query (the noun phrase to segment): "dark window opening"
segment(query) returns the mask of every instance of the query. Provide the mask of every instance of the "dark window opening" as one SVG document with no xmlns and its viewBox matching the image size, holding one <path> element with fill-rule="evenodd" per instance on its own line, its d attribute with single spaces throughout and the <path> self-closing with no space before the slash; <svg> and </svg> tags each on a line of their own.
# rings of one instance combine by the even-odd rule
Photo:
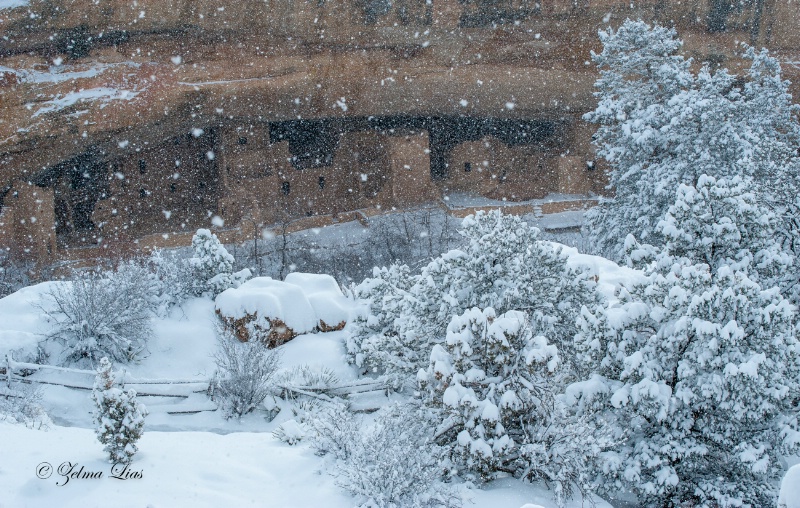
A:
<svg viewBox="0 0 800 508">
<path fill-rule="evenodd" d="M 175 193 L 177 188 L 175 183 L 171 183 L 173 184 L 170 184 L 169 189 L 171 193 Z"/>
<path fill-rule="evenodd" d="M 138 162 L 138 167 L 141 174 L 143 174 L 145 173 L 147 168 L 147 164 L 145 160 L 144 159 L 140 159 Z"/>
<path fill-rule="evenodd" d="M 173 141 L 173 144 L 176 146 L 180 145 L 181 142 L 180 137 L 175 137 Z"/>
<path fill-rule="evenodd" d="M 206 183 L 202 181 L 199 181 L 198 184 L 198 188 L 201 189 L 205 189 L 206 185 Z"/>
<path fill-rule="evenodd" d="M 324 190 L 325 186 L 325 177 L 323 176 L 319 176 L 318 182 L 320 190 Z"/>
<path fill-rule="evenodd" d="M 245 145 L 249 142 L 248 141 L 247 137 L 240 136 L 238 139 L 238 144 L 241 145 Z"/>
<path fill-rule="evenodd" d="M 146 190 L 144 189 L 140 189 L 139 194 L 141 198 L 145 198 L 147 195 L 148 194 Z"/>
<path fill-rule="evenodd" d="M 464 171 L 467 172 L 471 172 L 471 163 L 469 162 L 465 162 L 464 165 Z"/>
<path fill-rule="evenodd" d="M 281 190 L 284 195 L 288 195 L 290 192 L 290 184 L 287 180 L 282 183 Z"/>
</svg>

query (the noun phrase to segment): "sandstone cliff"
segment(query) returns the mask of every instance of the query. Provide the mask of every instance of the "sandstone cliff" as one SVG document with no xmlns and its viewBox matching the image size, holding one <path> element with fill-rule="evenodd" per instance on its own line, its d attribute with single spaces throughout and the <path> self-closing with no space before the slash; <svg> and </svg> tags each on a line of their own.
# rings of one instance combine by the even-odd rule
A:
<svg viewBox="0 0 800 508">
<path fill-rule="evenodd" d="M 99 238 L 127 240 L 162 231 L 188 231 L 218 214 L 231 226 L 244 219 L 266 224 L 294 217 L 334 214 L 358 208 L 400 206 L 437 198 L 441 192 L 467 190 L 498 198 L 533 199 L 552 193 L 583 195 L 602 192 L 603 177 L 592 170 L 591 128 L 580 121 L 581 114 L 593 107 L 592 85 L 596 76 L 589 54 L 599 46 L 596 31 L 631 16 L 676 26 L 695 60 L 737 69 L 738 41 L 769 47 L 780 57 L 797 97 L 800 83 L 800 3 L 781 0 L 722 1 L 504 0 L 155 0 L 30 0 L 29 4 L 0 11 L 0 243 L 46 257 L 63 247 L 95 244 Z"/>
</svg>

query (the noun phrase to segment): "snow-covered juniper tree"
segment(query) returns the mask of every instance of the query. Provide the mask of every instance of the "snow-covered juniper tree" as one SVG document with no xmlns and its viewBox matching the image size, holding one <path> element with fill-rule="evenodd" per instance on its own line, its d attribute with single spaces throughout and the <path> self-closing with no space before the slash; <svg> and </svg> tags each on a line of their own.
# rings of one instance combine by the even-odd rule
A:
<svg viewBox="0 0 800 508">
<path fill-rule="evenodd" d="M 233 273 L 235 259 L 223 246 L 215 234 L 207 229 L 198 229 L 192 240 L 192 246 L 194 250 L 194 256 L 188 261 L 194 272 L 194 290 L 196 295 L 208 294 L 213 297 L 225 290 L 232 287 L 237 287 L 251 276 L 250 271 L 246 269 Z"/>
<path fill-rule="evenodd" d="M 800 360 L 795 328 L 795 309 L 770 282 L 775 274 L 788 269 L 787 258 L 776 245 L 770 212 L 752 200 L 744 180 L 718 180 L 702 175 L 696 187 L 682 186 L 660 227 L 667 242 L 664 250 L 655 254 L 647 268 L 647 281 L 619 291 L 617 302 L 599 312 L 582 311 L 577 346 L 580 358 L 596 376 L 567 390 L 582 407 L 602 411 L 619 421 L 621 447 L 604 455 L 600 471 L 607 476 L 606 489 L 626 488 L 639 495 L 642 506 L 770 506 L 775 504 L 776 482 L 782 473 L 781 454 L 797 452 L 800 442 L 797 418 L 800 393 Z"/>
<path fill-rule="evenodd" d="M 348 347 L 353 359 L 380 372 L 387 372 L 412 382 L 418 370 L 426 367 L 431 346 L 443 340 L 452 316 L 462 314 L 472 307 L 492 308 L 499 314 L 512 310 L 525 311 L 531 320 L 563 353 L 563 357 L 570 361 L 572 338 L 576 331 L 575 320 L 582 306 L 594 307 L 599 301 L 596 285 L 589 271 L 570 267 L 560 247 L 539 239 L 539 230 L 530 226 L 517 216 L 505 215 L 497 210 L 486 213 L 481 211 L 464 219 L 460 232 L 466 242 L 462 248 L 452 250 L 431 261 L 418 276 L 408 277 L 407 270 L 396 266 L 361 284 L 359 291 L 372 300 L 368 316 L 364 319 L 369 326 L 356 326 Z"/>
<path fill-rule="evenodd" d="M 498 316 L 490 306 L 485 309 L 473 308 L 458 316 L 454 316 L 449 324 L 445 343 L 433 346 L 428 369 L 419 371 L 418 378 L 426 404 L 438 412 L 440 422 L 436 432 L 440 442 L 449 450 L 456 469 L 477 474 L 482 479 L 492 479 L 501 471 L 529 480 L 544 480 L 552 489 L 560 507 L 577 487 L 583 494 L 592 489 L 586 472 L 588 464 L 604 445 L 602 434 L 591 419 L 570 413 L 559 395 L 566 385 L 570 373 L 562 364 L 558 348 L 531 327 L 529 316 L 514 309 Z"/>
<path fill-rule="evenodd" d="M 799 161 L 796 147 L 800 140 L 798 106 L 791 103 L 787 81 L 782 80 L 780 64 L 764 50 L 746 49 L 743 56 L 752 62 L 743 76 L 732 75 L 725 68 L 712 71 L 705 65 L 697 74 L 690 70 L 691 61 L 680 54 L 682 44 L 673 29 L 627 20 L 619 29 L 599 32 L 604 51 L 592 56 L 601 72 L 596 84 L 598 107 L 584 116 L 586 120 L 599 124 L 595 139 L 599 155 L 607 160 L 611 167 L 609 187 L 614 189 L 615 197 L 603 201 L 587 215 L 587 229 L 598 251 L 616 260 L 622 259 L 624 234 L 632 234 L 641 241 L 660 247 L 664 240 L 657 226 L 672 203 L 675 190 L 680 183 L 695 185 L 699 176 L 704 174 L 718 178 L 751 177 L 756 199 L 774 208 L 786 225 L 781 231 L 787 239 L 792 238 L 790 205 L 797 195 Z"/>
<path fill-rule="evenodd" d="M 99 440 L 108 454 L 110 463 L 130 463 L 138 448 L 136 444 L 142 435 L 147 412 L 145 406 L 136 400 L 136 393 L 133 389 L 125 391 L 115 385 L 116 381 L 111 362 L 105 357 L 100 360 L 92 394 L 92 398 L 95 404 L 94 420 L 96 433 Z"/>
</svg>

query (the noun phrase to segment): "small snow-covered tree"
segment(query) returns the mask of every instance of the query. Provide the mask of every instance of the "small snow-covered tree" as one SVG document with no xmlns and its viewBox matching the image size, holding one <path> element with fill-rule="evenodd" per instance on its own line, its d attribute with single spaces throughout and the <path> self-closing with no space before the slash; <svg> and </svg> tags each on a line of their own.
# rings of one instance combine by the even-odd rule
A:
<svg viewBox="0 0 800 508">
<path fill-rule="evenodd" d="M 607 160 L 611 167 L 609 186 L 616 193 L 613 198 L 601 200 L 600 204 L 587 214 L 587 229 L 598 251 L 618 261 L 623 257 L 623 238 L 628 233 L 652 245 L 661 246 L 664 240 L 658 227 L 673 199 L 675 189 L 681 184 L 695 185 L 702 173 L 717 178 L 750 177 L 756 199 L 773 207 L 786 224 L 784 236 L 791 236 L 788 206 L 797 194 L 799 160 L 796 147 L 800 140 L 798 106 L 791 103 L 787 82 L 782 80 L 779 62 L 765 51 L 746 50 L 743 56 L 751 60 L 751 66 L 740 78 L 721 68 L 713 72 L 706 66 L 696 73 L 690 71 L 691 60 L 680 55 L 681 44 L 674 30 L 627 20 L 619 29 L 599 32 L 604 51 L 592 55 L 601 72 L 596 84 L 599 107 L 585 116 L 586 120 L 599 124 L 595 139 L 599 155 Z"/>
<path fill-rule="evenodd" d="M 197 230 L 192 240 L 192 246 L 194 250 L 194 255 L 189 262 L 194 271 L 194 289 L 196 295 L 207 294 L 214 296 L 231 287 L 237 287 L 251 276 L 250 271 L 246 269 L 233 273 L 235 258 L 228 252 L 215 235 L 210 230 L 201 228 Z"/>
<path fill-rule="evenodd" d="M 169 254 L 156 249 L 145 262 L 148 267 L 156 283 L 158 289 L 157 298 L 157 313 L 161 316 L 165 316 L 172 307 L 181 305 L 184 301 L 195 293 L 194 269 L 186 259 L 177 258 L 174 254 Z"/>
<path fill-rule="evenodd" d="M 542 335 L 533 333 L 527 314 L 513 310 L 498 316 L 493 309 L 472 308 L 459 316 L 454 316 L 449 324 L 445 344 L 433 345 L 428 368 L 419 372 L 418 377 L 427 404 L 440 410 L 440 426 L 435 432 L 451 451 L 451 455 L 458 468 L 477 473 L 483 480 L 494 478 L 500 471 L 530 480 L 545 480 L 553 489 L 558 505 L 562 507 L 575 488 L 586 494 L 591 488 L 585 467 L 601 449 L 604 439 L 590 420 L 569 413 L 560 396 L 569 373 L 562 364 L 558 349 Z"/>
<path fill-rule="evenodd" d="M 530 226 L 517 216 L 503 214 L 499 209 L 488 212 L 481 211 L 464 219 L 460 233 L 467 242 L 463 249 L 451 251 L 434 260 L 424 269 L 411 291 L 414 298 L 411 302 L 410 314 L 420 316 L 421 332 L 443 338 L 452 317 L 474 307 L 485 308 L 491 307 L 499 314 L 512 310 L 525 311 L 536 328 L 558 347 L 566 361 L 570 360 L 572 338 L 576 331 L 575 320 L 582 306 L 595 306 L 600 300 L 592 274 L 588 270 L 569 266 L 567 256 L 560 245 L 541 240 L 538 229 Z"/>
<path fill-rule="evenodd" d="M 133 389 L 125 391 L 115 385 L 116 381 L 111 362 L 105 357 L 99 361 L 92 396 L 95 406 L 94 418 L 95 428 L 98 439 L 108 454 L 110 463 L 130 463 L 138 450 L 136 443 L 141 438 L 147 412 L 145 406 L 136 400 L 136 393 Z"/>
<path fill-rule="evenodd" d="M 781 454 L 794 453 L 800 445 L 797 417 L 800 392 L 800 352 L 794 329 L 795 310 L 776 286 L 768 285 L 773 275 L 787 269 L 786 258 L 776 246 L 769 213 L 752 201 L 741 180 L 718 180 L 702 175 L 696 187 L 683 186 L 661 226 L 667 250 L 651 254 L 647 281 L 619 290 L 615 303 L 595 313 L 585 308 L 579 321 L 578 354 L 596 376 L 571 388 L 574 402 L 590 410 L 606 407 L 606 414 L 618 419 L 622 446 L 604 454 L 601 470 L 607 477 L 606 489 L 625 488 L 637 493 L 643 506 L 678 506 L 685 502 L 698 506 L 773 506 L 776 497 L 775 482 L 782 472 Z"/>
</svg>

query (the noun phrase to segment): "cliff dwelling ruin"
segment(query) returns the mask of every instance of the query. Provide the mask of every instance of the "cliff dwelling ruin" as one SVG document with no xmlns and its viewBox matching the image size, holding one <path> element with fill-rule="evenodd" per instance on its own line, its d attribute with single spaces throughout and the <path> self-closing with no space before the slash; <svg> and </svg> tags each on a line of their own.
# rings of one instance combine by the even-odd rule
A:
<svg viewBox="0 0 800 508">
<path fill-rule="evenodd" d="M 357 209 L 372 213 L 436 202 L 456 192 L 515 202 L 558 198 L 567 207 L 578 207 L 606 191 L 602 160 L 596 162 L 590 140 L 595 127 L 580 120 L 595 105 L 591 89 L 597 73 L 590 61 L 590 50 L 598 49 L 597 30 L 631 17 L 675 25 L 695 60 L 737 69 L 739 41 L 768 47 L 782 59 L 786 77 L 800 84 L 800 3 L 781 0 L 667 2 L 663 1 L 483 0 L 249 0 L 231 4 L 204 0 L 154 1 L 31 0 L 0 14 L 0 246 L 42 261 L 51 261 L 68 250 L 111 242 L 125 244 L 170 233 L 180 243 L 217 216 L 230 231 L 251 223 L 266 226 L 302 219 L 319 226 Z"/>
</svg>

